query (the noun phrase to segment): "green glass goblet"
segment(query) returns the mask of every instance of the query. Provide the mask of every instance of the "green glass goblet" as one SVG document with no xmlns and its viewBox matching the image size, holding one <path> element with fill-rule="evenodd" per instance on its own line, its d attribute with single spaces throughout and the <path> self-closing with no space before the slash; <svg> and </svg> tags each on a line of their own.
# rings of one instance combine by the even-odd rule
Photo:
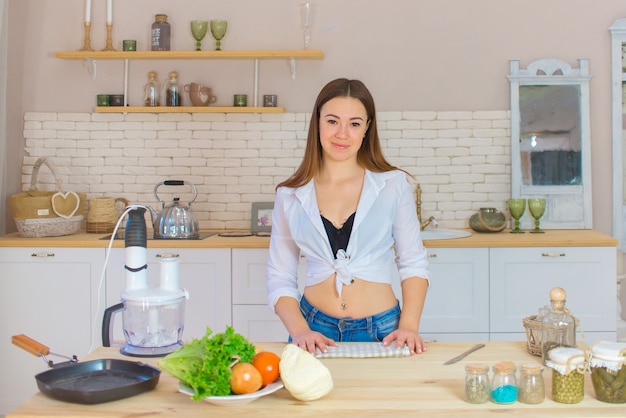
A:
<svg viewBox="0 0 626 418">
<path fill-rule="evenodd" d="M 540 218 L 544 215 L 546 206 L 546 200 L 543 198 L 528 198 L 528 208 L 531 215 L 535 220 L 535 229 L 529 232 L 534 233 L 544 233 L 544 231 L 540 229 Z"/>
<path fill-rule="evenodd" d="M 521 198 L 514 199 L 508 199 L 508 208 L 510 213 L 512 217 L 515 221 L 514 228 L 509 232 L 514 233 L 525 233 L 520 228 L 520 220 L 524 213 L 526 205 L 526 200 Z"/>
<path fill-rule="evenodd" d="M 210 27 L 211 33 L 213 37 L 216 41 L 216 46 L 215 50 L 217 51 L 221 50 L 221 41 L 224 37 L 226 33 L 227 29 L 227 21 L 225 20 L 215 19 L 210 21 Z"/>
<path fill-rule="evenodd" d="M 195 50 L 197 51 L 201 51 L 201 43 L 207 33 L 208 29 L 208 21 L 198 20 L 193 20 L 190 24 L 191 32 L 193 37 L 196 41 Z"/>
</svg>

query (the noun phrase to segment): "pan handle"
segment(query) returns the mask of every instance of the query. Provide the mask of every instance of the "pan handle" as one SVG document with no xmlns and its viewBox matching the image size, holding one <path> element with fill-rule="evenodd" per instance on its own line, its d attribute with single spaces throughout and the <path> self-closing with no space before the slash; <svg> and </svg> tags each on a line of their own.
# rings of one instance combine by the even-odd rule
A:
<svg viewBox="0 0 626 418">
<path fill-rule="evenodd" d="M 102 331 L 102 343 L 104 347 L 111 347 L 112 325 L 112 318 L 113 314 L 124 309 L 124 303 L 119 303 L 109 307 L 105 310 L 103 318 Z"/>
<path fill-rule="evenodd" d="M 12 336 L 12 344 L 16 346 L 37 357 L 44 357 L 49 355 L 50 353 L 49 347 L 23 334 Z"/>
</svg>

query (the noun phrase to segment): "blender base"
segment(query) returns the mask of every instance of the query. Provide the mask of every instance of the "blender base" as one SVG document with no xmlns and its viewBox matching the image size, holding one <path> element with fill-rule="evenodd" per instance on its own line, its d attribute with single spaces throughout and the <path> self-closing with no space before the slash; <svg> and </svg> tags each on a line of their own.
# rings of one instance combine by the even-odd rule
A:
<svg viewBox="0 0 626 418">
<path fill-rule="evenodd" d="M 176 351 L 182 347 L 183 344 L 177 343 L 168 346 L 162 347 L 138 347 L 126 344 L 120 349 L 120 353 L 127 356 L 136 357 L 162 357 L 166 355 Z"/>
</svg>

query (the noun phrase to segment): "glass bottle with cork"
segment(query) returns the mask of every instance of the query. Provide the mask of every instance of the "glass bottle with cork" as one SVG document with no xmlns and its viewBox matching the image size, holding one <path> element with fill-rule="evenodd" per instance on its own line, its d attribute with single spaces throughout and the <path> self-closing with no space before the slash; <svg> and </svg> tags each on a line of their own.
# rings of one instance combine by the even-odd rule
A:
<svg viewBox="0 0 626 418">
<path fill-rule="evenodd" d="M 169 51 L 170 49 L 171 27 L 167 20 L 168 19 L 167 15 L 163 14 L 156 14 L 154 23 L 151 26 L 151 51 Z"/>
<path fill-rule="evenodd" d="M 165 84 L 165 106 L 182 106 L 182 97 L 179 84 L 178 83 L 178 75 L 176 71 L 169 72 L 169 78 Z"/>
<path fill-rule="evenodd" d="M 486 403 L 491 397 L 488 373 L 489 367 L 485 364 L 477 363 L 467 364 L 465 368 L 466 372 L 465 385 L 465 401 L 469 403 L 476 404 Z"/>
<path fill-rule="evenodd" d="M 494 364 L 493 368 L 493 376 L 491 388 L 492 400 L 494 403 L 503 404 L 510 404 L 517 401 L 517 387 L 515 374 L 516 368 L 514 363 L 509 361 L 505 361 Z"/>
<path fill-rule="evenodd" d="M 148 74 L 148 82 L 145 86 L 144 101 L 145 106 L 160 106 L 159 99 L 159 87 L 156 78 L 157 75 L 155 71 L 150 71 Z"/>
<path fill-rule="evenodd" d="M 546 309 L 541 324 L 541 343 L 542 347 L 541 352 L 543 364 L 546 365 L 547 353 L 555 347 L 576 347 L 576 320 L 565 306 L 566 297 L 566 293 L 564 289 L 558 287 L 552 289 L 550 293 L 550 299 L 551 303 L 550 307 Z"/>
<path fill-rule="evenodd" d="M 518 399 L 521 403 L 532 404 L 538 404 L 544 401 L 545 397 L 545 386 L 542 373 L 543 369 L 543 365 L 536 363 L 528 363 L 520 365 L 520 375 L 518 383 Z"/>
</svg>

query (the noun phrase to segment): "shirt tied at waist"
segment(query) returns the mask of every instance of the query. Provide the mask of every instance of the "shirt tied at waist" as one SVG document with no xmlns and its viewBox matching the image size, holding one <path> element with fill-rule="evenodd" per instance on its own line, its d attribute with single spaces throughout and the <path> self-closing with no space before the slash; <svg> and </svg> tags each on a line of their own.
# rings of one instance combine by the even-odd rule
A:
<svg viewBox="0 0 626 418">
<path fill-rule="evenodd" d="M 337 256 L 334 262 L 334 267 L 336 275 L 336 289 L 340 297 L 342 295 L 342 291 L 343 285 L 349 285 L 353 283 L 353 276 L 348 268 L 348 264 L 350 260 L 350 258 L 342 248 L 337 252 Z"/>
</svg>

